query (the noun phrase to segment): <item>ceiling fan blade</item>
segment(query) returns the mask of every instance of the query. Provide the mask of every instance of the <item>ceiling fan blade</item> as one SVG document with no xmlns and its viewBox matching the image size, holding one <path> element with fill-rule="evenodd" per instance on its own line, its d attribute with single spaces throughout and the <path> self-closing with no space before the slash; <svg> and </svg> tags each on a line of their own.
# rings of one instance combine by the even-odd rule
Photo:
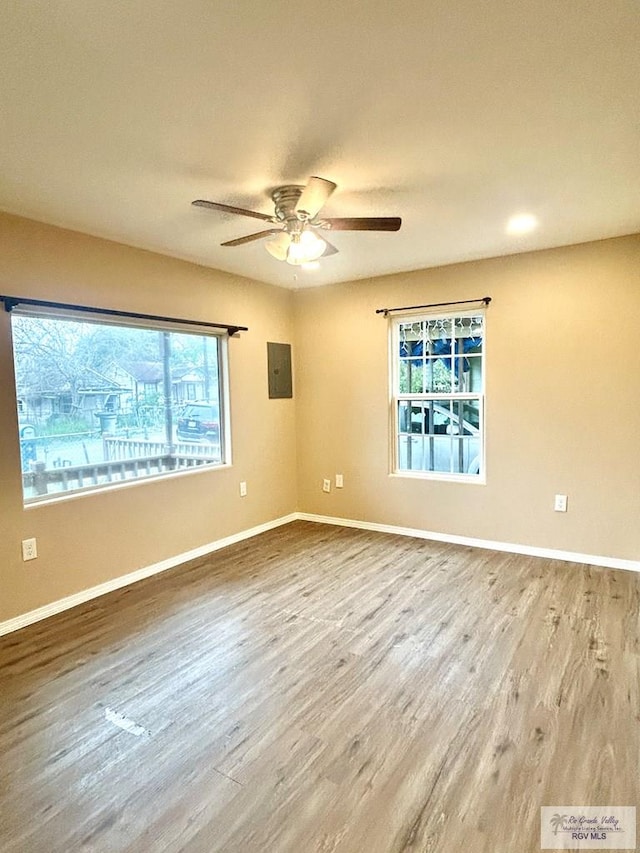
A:
<svg viewBox="0 0 640 853">
<path fill-rule="evenodd" d="M 321 257 L 328 257 L 335 254 L 340 251 L 323 236 L 321 238 L 326 245 L 326 248 L 323 253 Z"/>
<path fill-rule="evenodd" d="M 224 212 L 246 216 L 270 222 L 276 222 L 275 217 L 258 212 L 231 206 L 225 204 L 199 199 L 193 201 L 192 205 L 209 209 L 218 210 Z"/>
<path fill-rule="evenodd" d="M 337 186 L 334 182 L 315 176 L 311 176 L 296 204 L 295 211 L 299 218 L 305 220 L 314 218 L 324 205 Z"/>
<path fill-rule="evenodd" d="M 254 233 L 246 236 L 227 241 L 221 244 L 221 246 L 231 247 L 245 244 L 270 235 L 280 233 L 281 229 L 269 229 L 263 231 Z"/>
<path fill-rule="evenodd" d="M 402 221 L 400 217 L 362 217 L 360 218 L 332 218 L 324 219 L 319 223 L 319 227 L 331 230 L 354 231 L 399 231 Z"/>
</svg>

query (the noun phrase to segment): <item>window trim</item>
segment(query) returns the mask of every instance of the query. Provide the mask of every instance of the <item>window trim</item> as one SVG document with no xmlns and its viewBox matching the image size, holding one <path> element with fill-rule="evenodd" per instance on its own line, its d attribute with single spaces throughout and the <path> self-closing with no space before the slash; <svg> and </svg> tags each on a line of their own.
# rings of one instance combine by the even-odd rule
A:
<svg viewBox="0 0 640 853">
<path fill-rule="evenodd" d="M 486 305 L 476 309 L 441 311 L 409 311 L 403 314 L 389 315 L 389 436 L 389 476 L 395 478 L 436 481 L 441 482 L 486 485 L 486 433 L 486 372 L 487 356 L 486 339 L 487 318 Z M 409 322 L 419 322 L 423 320 L 454 319 L 474 316 L 483 318 L 482 362 L 482 387 L 479 392 L 445 393 L 438 392 L 401 394 L 399 390 L 400 374 L 399 346 L 400 342 L 399 331 L 401 324 Z M 404 470 L 399 468 L 399 403 L 404 400 L 449 400 L 475 399 L 479 400 L 480 426 L 480 464 L 478 474 L 461 473 L 421 470 Z"/>
</svg>

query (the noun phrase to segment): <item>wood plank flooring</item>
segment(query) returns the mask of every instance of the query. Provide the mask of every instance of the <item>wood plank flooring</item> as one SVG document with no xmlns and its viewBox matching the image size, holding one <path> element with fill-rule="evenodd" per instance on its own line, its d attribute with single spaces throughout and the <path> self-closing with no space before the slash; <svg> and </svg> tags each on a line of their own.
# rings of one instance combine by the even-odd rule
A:
<svg viewBox="0 0 640 853">
<path fill-rule="evenodd" d="M 68 853 L 78 851 L 229 853 L 427 853 L 532 853 L 540 850 L 539 811 L 542 805 L 640 805 L 639 628 L 640 578 L 634 574 L 298 521 L 117 592 L 0 639 L 0 849 L 5 853 Z M 138 737 L 113 723 L 114 713 L 144 729 Z"/>
</svg>

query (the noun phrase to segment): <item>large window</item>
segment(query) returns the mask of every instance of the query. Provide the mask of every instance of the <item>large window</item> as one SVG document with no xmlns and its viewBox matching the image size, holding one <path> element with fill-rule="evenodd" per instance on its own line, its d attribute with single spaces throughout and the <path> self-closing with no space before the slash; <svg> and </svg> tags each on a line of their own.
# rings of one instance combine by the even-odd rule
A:
<svg viewBox="0 0 640 853">
<path fill-rule="evenodd" d="M 80 490 L 107 486 L 187 469 L 219 465 L 228 461 L 224 382 L 226 336 L 195 333 L 160 325 L 156 327 L 125 325 L 117 321 L 88 320 L 60 313 L 39 315 L 14 309 L 11 314 L 24 498 L 32 502 Z"/>
<path fill-rule="evenodd" d="M 393 320 L 393 343 L 392 386 L 393 392 L 394 472 L 450 479 L 480 481 L 484 476 L 484 375 L 483 364 L 484 342 L 484 316 L 478 312 L 443 315 L 416 315 Z"/>
</svg>

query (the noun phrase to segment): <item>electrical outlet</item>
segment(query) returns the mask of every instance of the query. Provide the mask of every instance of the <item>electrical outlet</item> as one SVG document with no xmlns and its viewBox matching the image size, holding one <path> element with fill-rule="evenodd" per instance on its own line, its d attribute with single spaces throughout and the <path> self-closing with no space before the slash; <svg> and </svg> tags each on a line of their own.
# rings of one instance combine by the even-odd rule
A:
<svg viewBox="0 0 640 853">
<path fill-rule="evenodd" d="M 327 493 L 331 492 L 331 483 L 330 479 L 324 479 L 323 482 L 323 491 Z"/>
<path fill-rule="evenodd" d="M 246 481 L 241 481 L 239 485 L 240 496 L 244 498 L 247 494 L 247 485 Z"/>
<path fill-rule="evenodd" d="M 554 507 L 554 511 L 559 512 L 567 512 L 567 502 L 568 500 L 567 495 L 557 494 L 555 496 Z"/>
<path fill-rule="evenodd" d="M 28 539 L 22 540 L 22 555 L 23 561 L 28 561 L 36 559 L 38 555 L 37 552 L 37 544 L 35 538 Z"/>
<path fill-rule="evenodd" d="M 338 488 L 343 488 L 344 486 L 344 481 L 343 474 L 336 474 L 335 477 L 335 487 Z"/>
</svg>

